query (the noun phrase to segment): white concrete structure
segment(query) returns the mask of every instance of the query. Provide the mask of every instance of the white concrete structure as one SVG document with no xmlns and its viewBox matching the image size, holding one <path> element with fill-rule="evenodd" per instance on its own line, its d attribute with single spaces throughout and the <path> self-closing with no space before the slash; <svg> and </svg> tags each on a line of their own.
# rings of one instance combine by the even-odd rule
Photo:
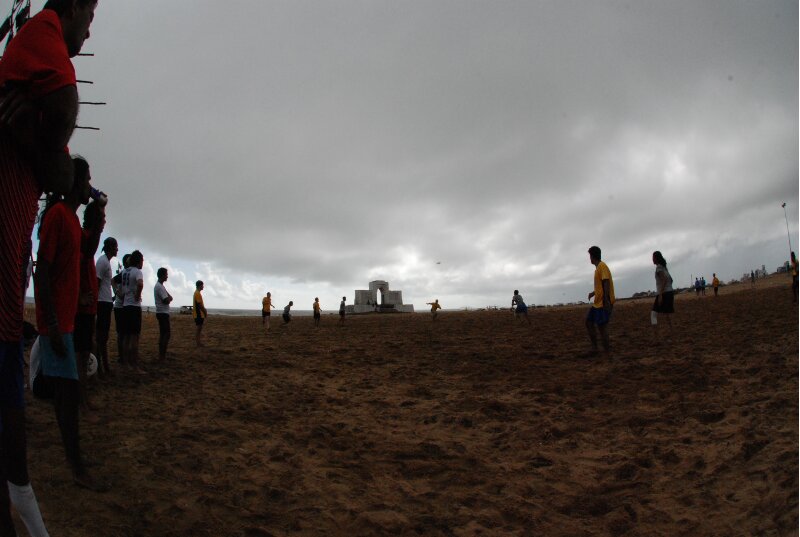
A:
<svg viewBox="0 0 800 537">
<path fill-rule="evenodd" d="M 412 304 L 406 305 L 403 304 L 401 291 L 393 291 L 389 289 L 389 283 L 381 280 L 377 280 L 369 283 L 369 290 L 356 290 L 354 304 L 346 306 L 346 312 L 349 314 L 357 313 L 380 312 L 414 312 L 414 308 Z"/>
</svg>

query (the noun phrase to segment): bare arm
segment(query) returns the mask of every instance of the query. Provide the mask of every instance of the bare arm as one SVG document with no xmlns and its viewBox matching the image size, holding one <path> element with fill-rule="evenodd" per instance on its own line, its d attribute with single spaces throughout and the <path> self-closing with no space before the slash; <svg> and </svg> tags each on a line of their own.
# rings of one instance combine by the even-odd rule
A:
<svg viewBox="0 0 800 537">
<path fill-rule="evenodd" d="M 603 292 L 603 309 L 610 310 L 612 306 L 610 299 L 610 284 L 608 279 L 602 280 Z"/>
<path fill-rule="evenodd" d="M 53 350 L 58 356 L 62 357 L 66 356 L 66 349 L 63 342 L 59 328 L 50 282 L 51 263 L 40 259 L 37 263 L 37 269 L 35 275 L 35 279 L 39 295 L 39 304 L 43 310 L 48 329 L 48 335 Z"/>
</svg>

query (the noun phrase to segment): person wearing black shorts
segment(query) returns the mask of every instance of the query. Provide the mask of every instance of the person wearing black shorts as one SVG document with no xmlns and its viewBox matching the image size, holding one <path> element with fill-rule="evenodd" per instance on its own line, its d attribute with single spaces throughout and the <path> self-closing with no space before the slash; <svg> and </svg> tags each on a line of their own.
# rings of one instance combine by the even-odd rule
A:
<svg viewBox="0 0 800 537">
<path fill-rule="evenodd" d="M 96 351 L 98 363 L 98 376 L 102 377 L 111 374 L 108 358 L 108 345 L 113 307 L 113 272 L 111 266 L 111 260 L 118 254 L 118 245 L 116 239 L 108 236 L 103 243 L 103 254 L 97 259 L 96 270 L 98 283 L 96 335 Z"/>
<path fill-rule="evenodd" d="M 653 262 L 656 266 L 655 274 L 656 284 L 656 296 L 652 310 L 652 323 L 656 330 L 656 337 L 659 338 L 658 319 L 659 314 L 665 317 L 671 333 L 671 314 L 674 313 L 674 291 L 672 286 L 673 280 L 667 268 L 667 263 L 660 251 L 655 251 L 652 255 Z"/>
<path fill-rule="evenodd" d="M 291 315 L 290 310 L 293 305 L 293 301 L 290 301 L 286 307 L 284 308 L 282 316 L 284 323 L 284 324 L 288 324 L 291 320 Z"/>
<path fill-rule="evenodd" d="M 345 320 L 346 312 L 345 301 L 346 303 L 346 297 L 342 297 L 342 300 L 340 304 L 339 311 L 339 318 L 340 316 L 339 323 L 340 325 L 344 324 Z"/>
<path fill-rule="evenodd" d="M 154 301 L 156 308 L 156 316 L 159 327 L 159 341 L 158 345 L 159 357 L 159 361 L 164 361 L 166 357 L 167 346 L 171 336 L 170 317 L 170 304 L 173 298 L 163 285 L 168 280 L 168 272 L 166 268 L 162 267 L 157 270 L 157 276 L 158 280 L 154 287 Z"/>
</svg>

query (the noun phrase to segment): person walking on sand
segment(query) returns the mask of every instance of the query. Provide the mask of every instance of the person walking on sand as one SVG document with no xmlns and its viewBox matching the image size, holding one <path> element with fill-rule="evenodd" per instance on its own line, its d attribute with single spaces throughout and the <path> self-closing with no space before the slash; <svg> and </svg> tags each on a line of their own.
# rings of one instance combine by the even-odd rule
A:
<svg viewBox="0 0 800 537">
<path fill-rule="evenodd" d="M 314 323 L 315 327 L 319 327 L 321 320 L 321 310 L 320 312 L 321 307 L 318 296 L 316 297 L 314 303 L 312 304 L 313 312 Z"/>
<path fill-rule="evenodd" d="M 798 292 L 799 288 L 798 283 L 798 261 L 796 255 L 793 250 L 790 255 L 791 261 L 791 265 L 792 285 L 794 301 L 797 302 L 798 300 Z"/>
<path fill-rule="evenodd" d="M 282 318 L 283 320 L 285 325 L 289 323 L 292 319 L 291 315 L 290 310 L 293 305 L 293 301 L 290 301 L 285 307 L 283 311 Z"/>
<path fill-rule="evenodd" d="M 345 321 L 346 313 L 346 308 L 345 303 L 347 298 L 343 296 L 339 307 L 339 325 L 343 325 Z"/>
<path fill-rule="evenodd" d="M 118 254 L 118 245 L 116 239 L 108 236 L 103 243 L 102 254 L 96 262 L 96 267 L 98 286 L 97 320 L 95 329 L 96 337 L 96 355 L 98 363 L 98 377 L 111 376 L 111 371 L 108 358 L 108 345 L 113 307 L 113 291 L 112 287 L 113 273 L 111 266 L 111 260 Z"/>
<path fill-rule="evenodd" d="M 652 320 L 652 324 L 655 328 L 656 332 L 656 336 L 657 340 L 659 336 L 658 320 L 658 314 L 664 315 L 671 334 L 671 314 L 674 313 L 674 299 L 673 280 L 667 268 L 667 263 L 660 251 L 655 251 L 652 255 L 652 260 L 655 266 L 656 296 L 651 314 Z"/>
<path fill-rule="evenodd" d="M 47 1 L 41 12 L 29 19 L 7 46 L 0 61 L 0 160 L 0 191 L 0 332 L 0 421 L 1 449 L 0 483 L 8 486 L 0 486 L 0 533 L 12 535 L 16 532 L 10 515 L 9 502 L 13 503 L 30 536 L 39 537 L 48 535 L 30 480 L 27 465 L 22 333 L 24 318 L 25 284 L 21 278 L 31 254 L 31 237 L 42 192 L 69 193 L 73 183 L 71 158 L 66 147 L 73 132 L 79 106 L 75 71 L 70 59 L 78 54 L 87 39 L 97 0 Z"/>
<path fill-rule="evenodd" d="M 156 316 L 159 327 L 158 360 L 161 362 L 165 361 L 169 341 L 171 337 L 170 314 L 170 305 L 173 300 L 173 298 L 163 285 L 168 280 L 168 270 L 162 266 L 157 272 L 157 281 L 154 287 L 154 301 L 156 309 Z"/>
<path fill-rule="evenodd" d="M 529 325 L 532 324 L 528 315 L 528 308 L 520 294 L 518 290 L 514 290 L 511 303 L 511 310 L 515 312 L 515 318 L 521 323 L 523 315 Z"/>
<path fill-rule="evenodd" d="M 615 300 L 613 280 L 608 266 L 601 259 L 601 248 L 592 245 L 588 251 L 591 263 L 595 265 L 594 280 L 594 289 L 588 296 L 588 300 L 595 299 L 586 317 L 586 325 L 591 344 L 592 352 L 598 352 L 597 337 L 595 327 L 599 330 L 604 351 L 610 352 L 610 340 L 608 332 L 608 324 L 610 320 Z"/>
<path fill-rule="evenodd" d="M 122 274 L 121 288 L 124 294 L 123 299 L 122 316 L 125 329 L 124 357 L 125 363 L 135 374 L 145 374 L 139 363 L 139 346 L 142 324 L 142 294 L 144 286 L 144 278 L 142 270 L 144 260 L 143 255 L 138 249 L 130 253 L 129 266 Z"/>
<path fill-rule="evenodd" d="M 435 301 L 430 303 L 426 303 L 427 305 L 431 305 L 431 312 L 432 320 L 434 321 L 436 320 L 438 315 L 437 310 L 441 309 L 438 299 L 435 299 Z"/>
<path fill-rule="evenodd" d="M 751 286 L 755 286 L 756 277 L 755 272 L 751 270 L 751 276 L 750 274 L 751 282 Z"/>
<path fill-rule="evenodd" d="M 196 327 L 196 347 L 203 347 L 206 346 L 202 343 L 201 334 L 207 314 L 202 295 L 202 291 L 204 290 L 204 283 L 201 279 L 196 282 L 196 289 L 193 296 L 193 307 L 194 319 Z"/>
<path fill-rule="evenodd" d="M 55 392 L 54 405 L 56 417 L 67 459 L 72 469 L 74 484 L 97 491 L 98 484 L 88 472 L 81 455 L 79 428 L 79 413 L 81 393 L 74 341 L 75 318 L 79 301 L 81 226 L 75 213 L 79 206 L 89 202 L 90 177 L 88 173 L 77 173 L 71 192 L 61 201 L 58 196 L 50 196 L 40 221 L 35 291 L 37 322 L 39 333 L 41 373 L 52 378 Z"/>
<path fill-rule="evenodd" d="M 712 285 L 714 293 L 714 296 L 718 296 L 718 293 L 720 282 L 718 278 L 714 272 L 712 275 Z"/>
<path fill-rule="evenodd" d="M 694 287 L 695 288 L 696 296 L 700 297 L 700 279 L 696 277 Z"/>
<path fill-rule="evenodd" d="M 271 292 L 267 292 L 265 297 L 262 300 L 262 326 L 264 326 L 266 331 L 269 331 L 270 323 L 271 311 L 274 307 L 272 304 Z"/>
</svg>

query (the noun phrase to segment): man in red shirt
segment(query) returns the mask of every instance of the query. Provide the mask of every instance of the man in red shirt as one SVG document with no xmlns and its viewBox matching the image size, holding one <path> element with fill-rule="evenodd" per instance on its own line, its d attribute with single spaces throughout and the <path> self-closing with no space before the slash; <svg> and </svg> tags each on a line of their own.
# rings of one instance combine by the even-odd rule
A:
<svg viewBox="0 0 800 537">
<path fill-rule="evenodd" d="M 77 55 L 88 35 L 98 0 L 49 0 L 40 13 L 28 21 L 11 41 L 0 60 L 0 190 L 4 193 L 0 198 L 0 303 L 4 305 L 0 311 L 0 405 L 3 454 L 2 477 L 7 479 L 10 496 L 30 534 L 36 536 L 47 535 L 30 483 L 27 468 L 21 341 L 24 297 L 24 271 L 30 252 L 30 239 L 41 191 L 69 191 L 72 183 L 72 166 L 66 146 L 74 129 L 78 108 L 78 98 L 75 73 L 70 58 Z M 8 507 L 3 486 L 0 490 L 0 521 L 4 522 Z"/>
<path fill-rule="evenodd" d="M 80 451 L 79 430 L 80 383 L 74 341 L 75 320 L 78 309 L 80 286 L 80 263 L 82 231 L 75 211 L 83 204 L 89 203 L 89 165 L 80 157 L 75 157 L 75 174 L 72 191 L 62 200 L 57 202 L 54 196 L 50 197 L 39 227 L 39 246 L 35 279 L 36 308 L 42 373 L 53 380 L 55 392 L 55 412 L 67 458 L 72 468 L 73 478 L 77 485 L 96 490 L 98 485 L 86 470 Z"/>
</svg>

